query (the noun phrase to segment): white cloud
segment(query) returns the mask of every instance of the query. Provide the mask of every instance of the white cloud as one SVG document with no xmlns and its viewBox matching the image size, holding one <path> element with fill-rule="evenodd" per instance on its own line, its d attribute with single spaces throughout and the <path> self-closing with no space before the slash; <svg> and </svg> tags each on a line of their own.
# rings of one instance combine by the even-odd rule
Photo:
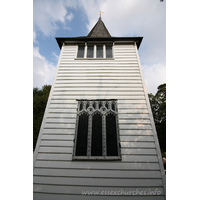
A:
<svg viewBox="0 0 200 200">
<path fill-rule="evenodd" d="M 34 43 L 38 43 L 38 40 L 37 42 L 36 37 L 37 35 L 35 31 L 33 31 L 33 41 Z"/>
<path fill-rule="evenodd" d="M 58 61 L 59 57 L 55 52 L 52 52 L 52 54 L 55 60 Z"/>
<path fill-rule="evenodd" d="M 33 15 L 33 21 L 34 29 L 38 29 L 39 30 L 46 36 L 54 35 L 56 30 L 60 27 L 57 24 L 57 22 L 61 22 L 61 23 L 65 24 L 66 20 L 70 22 L 73 18 L 73 14 L 72 13 L 68 14 L 66 7 L 66 5 L 72 6 L 73 5 L 69 3 L 61 0 L 54 1 L 56 0 L 48 0 L 36 1 L 37 0 L 33 1 L 33 10 L 34 14 Z"/>
<path fill-rule="evenodd" d="M 155 96 L 155 94 L 157 91 L 157 87 L 161 84 L 166 83 L 166 70 L 165 65 L 161 64 L 155 64 L 151 65 L 143 65 L 142 68 L 143 73 L 145 81 L 145 83 L 147 90 L 148 93 L 153 93 Z"/>
<path fill-rule="evenodd" d="M 73 19 L 74 15 L 70 12 L 70 14 L 66 16 L 66 19 L 70 21 Z"/>
<path fill-rule="evenodd" d="M 40 52 L 39 51 L 39 47 L 33 47 L 33 87 L 40 87 L 46 84 L 51 84 L 53 83 L 53 79 L 56 67 L 52 64 L 48 62 L 45 58 L 46 57 L 41 56 Z"/>
</svg>

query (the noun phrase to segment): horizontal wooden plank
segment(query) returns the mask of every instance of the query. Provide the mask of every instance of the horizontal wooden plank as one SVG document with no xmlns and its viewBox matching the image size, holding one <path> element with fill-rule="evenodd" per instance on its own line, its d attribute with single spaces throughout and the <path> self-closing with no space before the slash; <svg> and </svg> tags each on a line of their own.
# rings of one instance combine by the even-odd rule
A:
<svg viewBox="0 0 200 200">
<path fill-rule="evenodd" d="M 129 96 L 138 95 L 144 95 L 144 92 L 142 91 L 130 91 L 132 90 L 128 91 L 129 90 L 123 91 L 108 90 L 102 91 L 103 90 L 91 91 L 84 90 L 74 91 L 55 91 L 54 89 L 53 94 L 53 96 L 58 96 L 58 95 L 62 96 L 67 95 L 89 95 L 87 96 L 92 95 L 98 95 L 96 94 L 103 95 L 119 95 L 117 96 L 126 95 L 131 95 Z"/>
<path fill-rule="evenodd" d="M 39 152 L 42 153 L 65 153 L 72 154 L 73 148 L 71 147 L 39 147 Z"/>
<path fill-rule="evenodd" d="M 120 130 L 120 135 L 153 135 L 153 131 L 151 130 Z"/>
<path fill-rule="evenodd" d="M 48 147 L 53 146 L 68 147 L 73 147 L 74 144 L 73 141 L 55 141 L 45 140 L 41 140 L 40 145 L 41 146 L 47 146 Z"/>
<path fill-rule="evenodd" d="M 74 61 L 74 56 L 72 57 L 63 57 L 62 56 L 61 61 L 68 62 L 66 61 L 70 62 L 68 61 Z"/>
<path fill-rule="evenodd" d="M 59 118 L 48 118 L 47 117 L 46 122 L 51 123 L 49 122 L 54 123 L 62 123 L 69 124 L 67 123 L 75 124 L 76 123 L 76 119 L 75 118 L 73 119 Z"/>
<path fill-rule="evenodd" d="M 59 66 L 59 70 L 121 70 L 123 68 L 125 70 L 139 70 L 139 65 L 137 63 L 133 64 L 125 64 L 115 63 L 111 63 L 107 65 L 106 65 L 103 63 L 91 64 L 78 63 L 70 64 L 66 63 L 64 64 L 60 64 Z"/>
<path fill-rule="evenodd" d="M 73 104 L 53 104 L 51 103 L 49 108 L 51 109 L 51 108 L 55 109 L 56 108 L 60 109 L 58 108 L 71 109 L 76 109 L 77 107 L 77 103 Z"/>
<path fill-rule="evenodd" d="M 92 177 L 103 178 L 101 177 L 110 178 L 161 178 L 161 174 L 160 171 L 131 171 L 111 170 L 101 170 L 81 169 L 57 169 L 39 168 L 35 168 L 33 173 L 34 175 L 53 176 L 57 176 L 76 177 Z"/>
<path fill-rule="evenodd" d="M 121 148 L 121 154 L 124 155 L 157 155 L 156 149 L 150 148 L 151 149 L 145 148 L 146 149 L 140 148 L 135 148 L 137 149 L 131 148 L 132 149 L 128 148 Z M 71 147 L 40 147 L 39 150 L 39 152 L 44 153 L 68 153 L 72 154 L 73 148 Z"/>
<path fill-rule="evenodd" d="M 123 125 L 124 124 L 151 124 L 151 121 L 148 119 L 120 119 L 119 122 L 119 124 Z"/>
<path fill-rule="evenodd" d="M 57 114 L 49 113 L 47 115 L 48 118 L 56 117 L 61 118 L 69 118 L 73 119 L 76 118 L 76 114 L 69 114 L 61 113 Z"/>
<path fill-rule="evenodd" d="M 137 62 L 138 62 L 138 59 L 135 57 L 125 57 L 127 58 L 118 56 L 116 57 L 114 57 L 114 58 L 116 62 L 123 61 Z"/>
<path fill-rule="evenodd" d="M 69 169 L 67 168 L 73 169 L 71 168 L 82 169 L 103 169 L 122 170 L 159 170 L 160 168 L 158 163 L 128 163 L 108 161 L 104 162 L 98 161 L 100 162 L 95 162 L 89 161 L 85 162 L 77 161 L 72 162 L 70 161 L 36 161 L 35 167 L 54 168 L 62 168 Z"/>
<path fill-rule="evenodd" d="M 75 124 L 54 124 L 56 123 L 52 124 L 54 123 L 47 124 L 46 122 L 45 127 L 46 128 L 55 128 L 53 129 L 57 128 L 62 129 L 60 128 L 65 129 L 66 128 L 71 129 L 75 129 Z"/>
<path fill-rule="evenodd" d="M 118 108 L 121 109 L 129 109 L 129 110 L 137 108 L 139 109 L 140 108 L 146 108 L 147 110 L 147 105 L 145 104 L 122 104 L 118 103 Z"/>
<path fill-rule="evenodd" d="M 55 154 L 39 153 L 37 156 L 37 160 L 46 160 L 61 161 L 71 161 L 72 159 L 72 154 Z"/>
<path fill-rule="evenodd" d="M 42 140 L 73 140 L 74 139 L 74 135 L 65 134 L 64 136 L 64 134 L 60 135 L 56 134 L 54 135 L 50 134 L 52 135 L 44 135 L 43 133 L 42 138 Z"/>
<path fill-rule="evenodd" d="M 144 187 L 152 186 L 161 187 L 162 185 L 162 180 L 160 179 L 114 179 L 108 178 L 110 179 L 96 178 L 74 178 L 66 177 L 68 178 L 60 177 L 46 177 L 34 176 L 33 178 L 33 182 L 36 183 L 45 184 L 49 184 L 58 185 L 56 184 L 65 185 L 73 185 L 92 186 L 115 186 L 134 187 L 134 186 L 141 187 L 139 186 Z"/>
<path fill-rule="evenodd" d="M 107 71 L 105 72 L 100 70 L 96 71 L 80 71 L 76 70 L 78 71 L 75 71 L 71 72 L 73 71 L 68 72 L 64 71 L 59 71 L 57 75 L 58 76 L 80 76 L 78 77 L 83 76 L 87 76 L 85 77 L 92 76 L 98 76 L 96 75 L 101 76 L 140 76 L 139 70 L 137 71 L 123 70 L 125 71 L 115 71 L 117 70 Z"/>
<path fill-rule="evenodd" d="M 134 148 L 155 148 L 155 143 L 153 142 L 120 142 L 121 146 L 121 147 L 125 147 L 128 148 L 126 147 L 131 148 L 129 147 Z"/>
<path fill-rule="evenodd" d="M 95 67 L 96 63 L 100 63 L 101 61 L 101 63 L 106 65 L 109 64 L 115 63 L 116 65 L 116 63 L 123 64 L 138 64 L 138 63 L 137 59 L 129 61 L 123 60 L 107 59 L 75 59 L 77 60 L 69 61 L 61 60 L 61 62 L 59 63 L 63 64 L 67 63 L 72 65 L 73 67 L 73 64 L 79 64 L 77 63 L 86 64 L 94 64 Z"/>
<path fill-rule="evenodd" d="M 149 119 L 149 117 L 150 119 L 149 114 L 120 114 L 118 115 L 119 119 L 128 119 L 126 118 L 131 119 L 136 119 L 134 118 L 139 119 Z"/>
<path fill-rule="evenodd" d="M 137 129 L 152 129 L 152 126 L 150 125 L 139 124 L 135 125 L 128 125 L 130 124 L 125 125 L 119 124 L 120 131 L 121 130 L 127 130 L 134 129 L 132 130 Z"/>
<path fill-rule="evenodd" d="M 146 109 L 126 109 L 120 108 L 122 109 L 118 108 L 118 113 L 121 114 L 135 114 L 133 113 L 142 114 L 147 114 L 150 112 Z"/>
<path fill-rule="evenodd" d="M 135 141 L 133 142 L 142 141 L 149 142 L 150 141 L 154 141 L 154 137 L 152 136 L 144 136 L 146 135 L 138 136 L 131 136 L 127 135 L 129 136 L 125 135 L 127 136 L 121 135 L 120 138 L 121 143 L 122 142 L 127 141 L 125 142 Z"/>
<path fill-rule="evenodd" d="M 122 155 L 122 161 L 127 162 L 147 162 L 149 163 L 154 162 L 158 162 L 158 157 L 156 156 L 151 156 L 147 155 L 149 156 L 139 155 Z"/>
<path fill-rule="evenodd" d="M 75 108 L 73 109 L 57 109 L 53 108 L 55 109 L 49 109 L 48 112 L 51 113 L 65 113 L 76 114 L 77 112 Z"/>
<path fill-rule="evenodd" d="M 96 192 L 96 195 L 94 196 L 97 196 L 97 194 L 106 194 L 106 192 L 109 194 L 111 194 L 115 196 L 124 196 L 122 195 L 126 194 L 126 196 L 130 196 L 134 194 L 139 196 L 139 194 L 154 194 L 156 195 L 158 191 L 159 196 L 160 195 L 164 195 L 164 193 L 163 188 L 143 188 L 145 187 L 141 188 L 136 187 L 132 188 L 122 188 L 124 189 L 117 187 L 108 188 L 104 187 L 94 187 L 74 186 L 64 186 L 52 185 L 48 185 L 34 184 L 33 187 L 33 191 L 36 192 L 56 193 L 63 194 L 81 195 L 84 191 L 86 192 L 90 191 L 92 195 L 92 192 Z"/>
<path fill-rule="evenodd" d="M 112 83 L 113 84 L 119 84 L 123 83 L 127 84 L 131 83 L 135 84 L 140 83 L 138 84 L 142 83 L 142 80 L 129 80 L 125 79 L 117 80 L 112 79 L 114 80 L 109 79 L 107 80 L 101 81 L 94 79 L 96 80 L 82 80 L 76 79 L 78 80 L 56 80 L 55 84 L 80 84 L 80 83 L 87 84 L 99 83 L 108 84 Z"/>
<path fill-rule="evenodd" d="M 142 155 L 144 156 L 138 155 L 122 155 L 122 161 L 125 162 L 147 162 L 149 163 L 154 162 L 158 162 L 158 160 L 157 156 L 146 156 Z M 72 154 L 51 154 L 43 153 L 39 153 L 37 157 L 37 160 L 45 160 L 62 161 L 71 161 L 72 159 Z"/>
<path fill-rule="evenodd" d="M 75 108 L 75 105 L 74 107 L 70 109 L 68 106 L 68 108 L 58 107 L 60 106 L 56 107 L 51 108 L 53 107 L 49 107 L 48 112 L 49 113 L 59 113 L 72 114 L 76 114 L 77 112 L 76 113 L 77 108 L 77 104 Z"/>
<path fill-rule="evenodd" d="M 132 77 L 130 78 L 135 77 L 133 78 L 137 77 L 141 77 L 142 76 L 138 73 L 118 73 L 120 74 L 114 73 L 79 73 L 79 72 L 71 74 L 72 73 L 66 73 L 68 72 L 64 73 L 64 72 L 62 73 L 58 73 L 57 75 L 57 79 L 59 79 L 61 77 L 67 77 L 67 78 L 69 77 L 73 78 L 80 77 L 78 78 L 87 77 L 85 78 L 94 77 L 98 77 L 96 78 L 103 77 L 115 77 L 113 78 L 117 77 L 116 78 L 120 77 L 118 78 L 125 77 Z"/>
<path fill-rule="evenodd" d="M 94 196 L 92 195 L 71 195 L 59 194 L 55 194 L 49 193 L 51 194 L 41 193 L 34 193 L 33 195 L 33 199 L 36 200 L 64 200 L 68 199 L 73 200 L 93 200 L 94 198 Z M 163 196 L 146 196 L 142 195 L 140 196 L 134 196 L 134 200 L 165 200 L 165 197 Z M 102 200 L 102 197 L 103 197 L 104 200 L 121 200 L 122 198 L 122 196 L 118 195 L 120 196 L 108 195 L 110 196 L 99 196 L 95 195 L 95 200 Z M 126 198 L 128 200 L 133 200 L 133 196 L 127 196 L 127 195 L 123 198 Z"/>
<path fill-rule="evenodd" d="M 146 104 L 146 100 L 118 100 L 118 106 L 126 104 L 137 104 L 141 105 L 142 104 Z M 53 104 L 64 104 L 68 105 L 66 104 L 73 105 L 77 105 L 77 103 L 76 99 L 72 100 L 52 100 L 51 98 L 50 102 L 51 106 Z"/>
<path fill-rule="evenodd" d="M 137 58 L 136 51 L 133 53 L 128 53 L 130 52 L 123 53 L 121 53 L 115 52 L 114 56 L 115 54 L 115 58 L 118 57 L 128 58 L 132 57 Z"/>
<path fill-rule="evenodd" d="M 54 89 L 57 88 L 65 88 L 69 89 L 68 88 L 72 90 L 75 88 L 89 88 L 87 89 L 92 88 L 130 88 L 139 89 L 143 88 L 141 83 L 135 84 L 131 83 L 127 83 L 125 84 L 121 83 L 111 84 L 113 83 L 106 84 L 101 82 L 101 83 L 86 84 L 86 82 L 83 86 L 83 84 L 55 84 Z"/>
<path fill-rule="evenodd" d="M 74 129 L 50 129 L 46 128 L 43 130 L 43 134 L 74 134 L 75 133 Z"/>
<path fill-rule="evenodd" d="M 127 104 L 125 105 L 130 104 L 146 104 L 146 100 L 128 100 L 122 99 L 124 100 L 121 99 L 119 100 L 118 101 L 118 105 L 122 104 L 120 105 Z"/>
<path fill-rule="evenodd" d="M 148 148 L 150 149 L 146 148 L 146 149 L 141 148 L 137 148 L 133 149 L 132 147 L 132 149 L 126 148 L 121 148 L 121 154 L 124 155 L 157 155 L 156 149 L 154 148 Z"/>
<path fill-rule="evenodd" d="M 142 94 L 144 94 L 143 89 L 144 88 L 138 88 L 134 87 L 136 88 L 128 87 L 130 88 L 117 87 L 117 86 L 109 88 L 105 87 L 97 86 L 99 87 L 91 87 L 93 88 L 87 87 L 82 87 L 76 86 L 78 87 L 62 88 L 58 88 L 58 87 L 53 90 L 55 92 L 68 92 L 68 93 L 72 91 L 73 92 L 78 92 L 87 91 L 89 93 L 93 91 L 95 92 L 99 91 L 97 92 L 125 92 L 123 91 L 130 92 L 142 92 Z"/>
<path fill-rule="evenodd" d="M 72 50 L 67 50 L 69 51 L 63 51 L 62 54 L 62 58 L 70 57 L 75 58 L 76 58 L 76 51 Z"/>
<path fill-rule="evenodd" d="M 129 109 L 131 110 L 126 109 L 122 109 L 118 108 L 118 113 L 121 114 L 136 114 L 134 113 L 139 114 L 147 114 L 149 113 L 147 109 Z M 74 109 L 66 108 L 49 108 L 48 112 L 51 113 L 71 113 L 69 114 L 73 113 L 72 114 L 74 113 L 75 115 L 76 111 L 76 107 L 72 108 Z"/>
<path fill-rule="evenodd" d="M 76 52 L 75 49 L 67 49 L 69 50 L 65 50 L 62 52 L 62 56 L 71 55 L 72 55 L 76 56 Z"/>
<path fill-rule="evenodd" d="M 125 142 L 134 141 L 132 142 L 141 141 L 146 141 L 144 142 L 154 141 L 154 137 L 152 136 L 146 136 L 144 135 L 140 136 L 142 135 L 137 136 L 121 135 L 120 137 L 120 141 L 122 142 L 127 141 Z M 42 140 L 72 140 L 74 139 L 74 135 L 43 135 L 42 138 Z"/>
<path fill-rule="evenodd" d="M 127 81 L 128 80 L 141 80 L 141 79 L 140 75 L 139 77 L 129 76 L 131 75 L 127 76 L 122 76 L 124 75 L 118 76 L 104 76 L 98 75 L 100 76 L 94 76 L 88 77 L 90 76 L 86 76 L 80 77 L 82 76 L 76 77 L 78 76 L 72 77 L 67 76 L 61 77 L 57 76 L 56 79 L 57 80 L 119 80 L 120 82 L 121 78 L 123 81 L 125 77 Z"/>
<path fill-rule="evenodd" d="M 86 74 L 95 73 L 123 73 L 121 74 L 126 73 L 139 73 L 140 75 L 140 71 L 139 68 L 123 68 L 123 71 L 122 69 L 118 69 L 112 68 L 113 69 L 102 68 L 98 69 L 100 68 L 83 68 L 79 67 L 81 68 L 76 69 L 78 68 L 73 69 L 75 68 L 59 68 L 58 72 L 59 74 L 62 73 L 72 74 L 80 72 L 78 73 L 88 73 Z"/>
<path fill-rule="evenodd" d="M 60 103 L 69 104 L 70 105 L 77 104 L 77 103 L 76 99 L 72 100 L 58 101 L 54 101 L 50 99 L 50 104 L 56 103 L 56 104 Z"/>
<path fill-rule="evenodd" d="M 144 100 L 145 98 L 145 96 L 132 96 L 134 95 L 124 96 L 122 94 L 122 96 L 110 94 L 100 95 L 95 95 L 82 94 L 78 95 L 74 96 L 76 95 L 71 96 L 73 95 L 63 96 L 52 96 L 51 99 L 56 100 L 61 100 L 78 99 L 118 99 L 118 100 L 122 99 L 126 99 L 130 100 L 135 99 Z M 127 113 L 126 115 L 128 115 Z"/>
</svg>

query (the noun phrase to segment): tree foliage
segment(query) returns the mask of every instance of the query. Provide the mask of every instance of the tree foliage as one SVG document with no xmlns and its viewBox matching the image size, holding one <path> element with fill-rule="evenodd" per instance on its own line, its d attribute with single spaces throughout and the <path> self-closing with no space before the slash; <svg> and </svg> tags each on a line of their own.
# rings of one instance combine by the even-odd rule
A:
<svg viewBox="0 0 200 200">
<path fill-rule="evenodd" d="M 157 132 L 160 145 L 161 150 L 165 152 L 166 152 L 166 85 L 165 83 L 160 85 L 159 85 L 157 89 L 158 89 L 156 94 L 154 96 L 152 93 L 148 94 L 154 119 Z"/>
<path fill-rule="evenodd" d="M 43 89 L 36 88 L 38 87 L 33 88 L 33 149 L 35 149 L 35 147 L 37 140 L 41 125 L 43 117 L 47 102 L 49 94 L 51 87 L 51 85 L 45 85 L 41 88 Z"/>
</svg>

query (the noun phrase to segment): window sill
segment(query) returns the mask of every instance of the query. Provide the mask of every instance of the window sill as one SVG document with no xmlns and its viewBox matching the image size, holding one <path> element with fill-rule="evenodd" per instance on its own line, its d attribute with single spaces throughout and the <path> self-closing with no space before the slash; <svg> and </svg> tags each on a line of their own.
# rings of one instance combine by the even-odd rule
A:
<svg viewBox="0 0 200 200">
<path fill-rule="evenodd" d="M 116 60 L 113 58 L 75 58 L 75 60 Z"/>
<path fill-rule="evenodd" d="M 80 160 L 84 161 L 82 160 L 91 161 L 98 161 L 96 160 L 102 161 L 106 161 L 104 160 L 108 161 L 106 160 L 110 161 L 109 160 L 111 161 L 116 160 L 121 160 L 121 157 L 117 156 L 108 156 L 110 157 L 106 156 L 108 157 L 99 156 L 95 157 L 95 156 L 90 157 L 84 156 L 76 156 L 71 159 L 75 161 L 76 160 L 80 161 Z"/>
</svg>

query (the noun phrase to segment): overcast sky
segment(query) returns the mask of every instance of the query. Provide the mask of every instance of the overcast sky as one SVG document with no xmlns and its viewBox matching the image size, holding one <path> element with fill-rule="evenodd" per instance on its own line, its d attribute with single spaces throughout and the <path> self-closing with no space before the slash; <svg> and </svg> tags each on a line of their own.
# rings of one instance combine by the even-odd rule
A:
<svg viewBox="0 0 200 200">
<path fill-rule="evenodd" d="M 99 11 L 103 11 L 102 18 L 111 36 L 128 37 L 135 37 L 139 36 L 143 37 L 139 52 L 145 83 L 147 88 L 147 92 L 155 94 L 159 85 L 166 82 L 166 3 L 159 0 L 78 0 L 33 0 L 33 87 L 40 87 L 46 84 L 52 84 L 54 75 L 58 60 L 60 50 L 54 37 L 67 37 L 86 36 L 98 20 L 99 16 Z"/>
</svg>

